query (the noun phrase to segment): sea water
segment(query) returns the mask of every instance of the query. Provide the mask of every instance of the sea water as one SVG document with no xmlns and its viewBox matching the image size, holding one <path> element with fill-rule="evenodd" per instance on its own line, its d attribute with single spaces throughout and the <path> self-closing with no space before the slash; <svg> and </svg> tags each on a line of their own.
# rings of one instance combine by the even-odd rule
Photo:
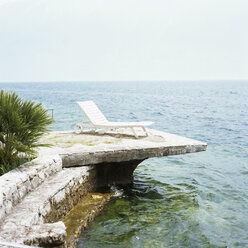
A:
<svg viewBox="0 0 248 248">
<path fill-rule="evenodd" d="M 0 89 L 15 91 L 25 99 L 42 102 L 45 108 L 54 110 L 54 118 L 56 122 L 53 126 L 53 130 L 72 130 L 76 124 L 82 120 L 83 114 L 75 101 L 93 100 L 99 107 L 108 119 L 112 121 L 155 121 L 153 128 L 199 140 L 208 143 L 208 148 L 206 152 L 150 159 L 143 162 L 138 166 L 134 174 L 134 185 L 127 187 L 120 187 L 113 189 L 119 192 L 109 203 L 87 230 L 83 231 L 78 243 L 78 247 L 198 247 L 248 247 L 248 81 L 199 81 L 189 82 L 180 81 L 150 82 L 76 82 L 42 83 L 0 83 Z"/>
</svg>

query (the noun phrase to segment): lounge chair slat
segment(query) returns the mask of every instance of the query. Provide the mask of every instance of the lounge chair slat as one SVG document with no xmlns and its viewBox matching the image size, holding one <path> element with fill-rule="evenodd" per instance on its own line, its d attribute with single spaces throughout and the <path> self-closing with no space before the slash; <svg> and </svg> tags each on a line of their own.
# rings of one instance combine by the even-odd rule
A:
<svg viewBox="0 0 248 248">
<path fill-rule="evenodd" d="M 146 134 L 146 137 L 148 134 L 145 128 L 145 127 L 153 124 L 155 122 L 109 122 L 106 118 L 93 101 L 85 101 L 83 102 L 77 102 L 90 122 L 92 127 L 97 128 L 131 128 L 136 138 L 138 137 L 134 129 L 134 127 L 141 127 Z M 83 127 L 83 124 L 79 124 L 76 126 L 80 127 L 80 131 Z"/>
</svg>

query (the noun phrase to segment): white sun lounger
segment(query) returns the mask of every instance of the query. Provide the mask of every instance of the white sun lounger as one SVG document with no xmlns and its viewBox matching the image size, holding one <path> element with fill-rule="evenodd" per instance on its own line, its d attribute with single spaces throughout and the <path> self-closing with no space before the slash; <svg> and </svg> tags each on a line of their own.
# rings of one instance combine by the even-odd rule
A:
<svg viewBox="0 0 248 248">
<path fill-rule="evenodd" d="M 138 136 L 134 128 L 142 128 L 146 136 L 148 136 L 148 134 L 145 128 L 145 126 L 151 125 L 155 122 L 109 122 L 93 101 L 86 101 L 82 102 L 77 102 L 83 111 L 88 120 L 88 122 L 83 121 L 82 123 L 76 125 L 77 130 L 81 132 L 86 127 L 93 129 L 99 128 L 108 129 L 129 128 L 131 129 L 135 137 L 138 138 Z"/>
</svg>

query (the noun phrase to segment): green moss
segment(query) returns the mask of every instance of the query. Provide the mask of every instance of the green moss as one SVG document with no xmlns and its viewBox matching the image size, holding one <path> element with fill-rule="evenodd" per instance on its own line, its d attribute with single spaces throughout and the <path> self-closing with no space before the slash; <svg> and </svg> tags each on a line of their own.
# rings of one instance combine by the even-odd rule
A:
<svg viewBox="0 0 248 248">
<path fill-rule="evenodd" d="M 94 146 L 102 143 L 107 144 L 111 144 L 118 143 L 122 141 L 122 139 L 104 140 L 95 139 L 87 140 L 77 140 L 79 139 L 73 140 L 64 140 L 64 137 L 60 135 L 54 135 L 56 136 L 48 137 L 47 140 L 48 142 L 54 145 L 65 148 L 69 148 L 77 144 L 79 144 L 87 146 Z"/>
<path fill-rule="evenodd" d="M 122 141 L 122 139 L 117 139 L 115 140 L 110 140 L 112 141 L 108 140 L 105 140 L 104 143 L 107 144 L 111 144 L 118 143 Z"/>
<path fill-rule="evenodd" d="M 89 193 L 72 209 L 66 217 L 62 219 L 66 227 L 67 236 L 66 241 L 68 246 L 70 247 L 74 247 L 75 245 L 75 238 L 79 237 L 81 233 L 82 229 L 86 228 L 89 224 L 96 216 L 102 209 L 103 207 L 107 202 L 113 194 L 114 193 L 107 193 L 103 194 L 99 193 Z"/>
<path fill-rule="evenodd" d="M 36 158 L 37 157 L 31 156 L 23 156 L 25 157 L 20 157 L 15 161 L 11 163 L 1 164 L 0 165 L 0 176 L 18 167 L 23 164 L 32 160 Z"/>
<path fill-rule="evenodd" d="M 47 140 L 54 141 L 58 138 L 61 138 L 61 135 L 54 135 L 56 136 L 48 137 Z"/>
<path fill-rule="evenodd" d="M 103 142 L 106 144 L 112 144 L 114 142 L 110 141 L 107 140 Z"/>
<path fill-rule="evenodd" d="M 53 143 L 62 147 L 68 148 L 74 146 L 72 145 L 80 144 L 88 146 L 93 146 L 97 144 L 96 141 L 92 140 L 79 140 L 81 141 L 75 140 L 71 140 L 67 141 L 63 140 L 61 136 L 56 136 L 54 137 L 49 137 L 48 140 Z"/>
</svg>

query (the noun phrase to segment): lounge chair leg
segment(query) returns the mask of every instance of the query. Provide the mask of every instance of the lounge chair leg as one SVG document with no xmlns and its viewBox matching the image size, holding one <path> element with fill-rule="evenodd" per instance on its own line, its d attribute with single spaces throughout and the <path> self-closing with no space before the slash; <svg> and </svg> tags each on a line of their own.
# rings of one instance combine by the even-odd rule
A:
<svg viewBox="0 0 248 248">
<path fill-rule="evenodd" d="M 147 137 L 148 135 L 147 131 L 144 126 L 142 126 L 142 128 L 144 132 L 146 135 Z"/>
<path fill-rule="evenodd" d="M 131 129 L 135 137 L 138 138 L 138 137 L 133 127 L 131 127 Z"/>
<path fill-rule="evenodd" d="M 77 124 L 74 129 L 77 134 L 80 134 L 82 131 L 82 125 L 81 124 Z"/>
</svg>

